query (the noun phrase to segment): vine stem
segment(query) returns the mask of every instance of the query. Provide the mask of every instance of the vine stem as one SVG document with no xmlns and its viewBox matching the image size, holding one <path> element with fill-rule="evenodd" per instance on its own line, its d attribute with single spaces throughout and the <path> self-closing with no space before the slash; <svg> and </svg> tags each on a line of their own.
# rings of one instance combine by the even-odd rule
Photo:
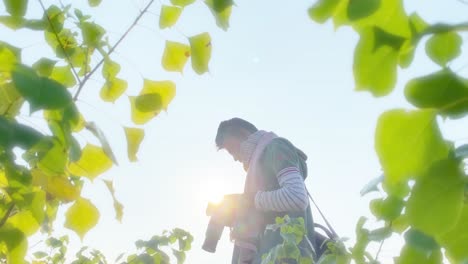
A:
<svg viewBox="0 0 468 264">
<path fill-rule="evenodd" d="M 57 40 L 65 55 L 67 61 L 70 66 L 71 69 L 80 86 L 81 86 L 82 82 L 77 72 L 76 71 L 69 55 L 65 50 L 65 48 L 62 42 L 61 41 L 57 31 L 56 30 L 51 20 L 43 3 L 42 0 L 38 0 L 46 16 L 50 26 Z"/>
<path fill-rule="evenodd" d="M 15 204 L 13 203 L 12 203 L 3 217 L 0 222 L 0 227 L 1 227 L 5 224 L 9 217 L 11 213 L 14 208 Z"/>
<path fill-rule="evenodd" d="M 128 35 L 130 32 L 138 23 L 143 16 L 148 10 L 154 2 L 156 0 L 151 0 L 135 19 L 133 22 L 126 31 L 119 39 L 111 48 L 107 54 L 107 56 L 111 55 L 115 50 Z M 76 93 L 73 98 L 74 101 L 76 101 L 82 90 L 85 84 L 90 78 L 100 67 L 104 62 L 106 58 L 106 56 L 104 56 L 92 70 L 85 76 L 83 80 L 79 85 L 79 87 Z"/>
</svg>

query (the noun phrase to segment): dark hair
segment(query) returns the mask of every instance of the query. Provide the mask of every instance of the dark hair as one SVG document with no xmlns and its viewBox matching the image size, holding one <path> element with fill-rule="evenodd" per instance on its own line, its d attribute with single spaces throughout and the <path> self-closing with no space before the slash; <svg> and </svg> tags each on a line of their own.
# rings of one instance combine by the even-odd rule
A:
<svg viewBox="0 0 468 264">
<path fill-rule="evenodd" d="M 231 118 L 233 119 L 226 120 L 221 122 L 218 128 L 217 134 L 215 139 L 216 145 L 219 149 L 222 149 L 225 136 L 228 135 L 236 136 L 240 136 L 241 129 L 244 129 L 252 133 L 254 133 L 258 131 L 258 130 L 254 125 L 247 121 L 240 118 Z"/>
</svg>

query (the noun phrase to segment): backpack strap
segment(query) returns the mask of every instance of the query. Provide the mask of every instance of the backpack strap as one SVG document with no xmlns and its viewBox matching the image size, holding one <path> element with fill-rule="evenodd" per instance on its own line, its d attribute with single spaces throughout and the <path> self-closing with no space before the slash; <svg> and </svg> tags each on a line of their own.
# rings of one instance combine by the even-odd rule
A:
<svg viewBox="0 0 468 264">
<path fill-rule="evenodd" d="M 306 187 L 307 194 L 314 205 L 317 209 L 323 219 L 330 231 L 331 232 L 326 232 L 329 237 L 334 240 L 338 239 L 339 237 L 338 235 L 333 228 L 316 203 L 307 189 Z M 326 230 L 322 227 L 324 226 L 316 225 L 317 226 L 324 230 Z"/>
</svg>

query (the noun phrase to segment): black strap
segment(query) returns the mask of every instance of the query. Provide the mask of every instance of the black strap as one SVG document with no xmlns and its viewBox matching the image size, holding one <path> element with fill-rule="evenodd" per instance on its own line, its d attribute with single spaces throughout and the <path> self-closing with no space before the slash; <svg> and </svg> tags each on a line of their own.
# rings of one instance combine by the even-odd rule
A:
<svg viewBox="0 0 468 264">
<path fill-rule="evenodd" d="M 308 195 L 310 199 L 317 209 L 323 219 L 330 230 L 332 237 L 329 238 L 335 239 L 338 239 L 339 237 L 333 228 L 324 215 L 312 197 L 308 190 L 306 190 Z M 328 235 L 330 236 L 330 234 L 326 234 Z"/>
</svg>

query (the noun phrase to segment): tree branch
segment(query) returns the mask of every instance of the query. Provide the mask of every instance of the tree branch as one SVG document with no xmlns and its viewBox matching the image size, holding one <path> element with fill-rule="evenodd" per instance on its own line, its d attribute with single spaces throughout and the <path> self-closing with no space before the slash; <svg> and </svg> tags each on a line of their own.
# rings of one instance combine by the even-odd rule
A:
<svg viewBox="0 0 468 264">
<path fill-rule="evenodd" d="M 5 214 L 0 221 L 0 227 L 1 227 L 5 224 L 9 217 L 11 213 L 14 208 L 15 204 L 13 202 L 8 209 Z"/>
<path fill-rule="evenodd" d="M 66 51 L 64 46 L 60 39 L 60 38 L 51 20 L 43 3 L 42 0 L 38 0 L 46 16 L 50 26 L 56 38 L 65 55 L 67 61 L 72 71 L 80 86 L 81 86 L 82 82 L 78 74 L 75 69 L 70 57 Z"/>
<path fill-rule="evenodd" d="M 140 20 L 154 2 L 156 0 L 151 0 L 135 19 L 133 22 L 126 31 L 119 39 L 111 48 L 107 54 L 107 56 L 111 55 L 115 50 L 128 35 L 133 28 L 137 25 Z M 90 78 L 100 67 L 104 62 L 106 58 L 106 56 L 105 55 L 94 68 L 85 76 L 83 80 L 80 84 L 78 89 L 74 97 L 73 98 L 74 101 L 76 101 L 83 88 L 85 84 Z"/>
</svg>

